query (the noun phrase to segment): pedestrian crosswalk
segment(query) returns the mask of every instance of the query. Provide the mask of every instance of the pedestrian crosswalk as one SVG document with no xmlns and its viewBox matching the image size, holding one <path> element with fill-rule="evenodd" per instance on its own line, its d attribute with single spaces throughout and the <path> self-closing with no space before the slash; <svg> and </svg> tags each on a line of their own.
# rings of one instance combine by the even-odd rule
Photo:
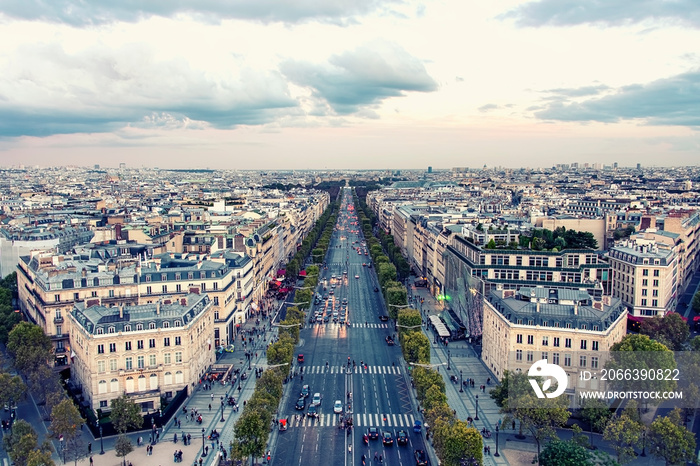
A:
<svg viewBox="0 0 700 466">
<path fill-rule="evenodd" d="M 356 366 L 350 369 L 350 372 L 356 374 L 391 374 L 400 375 L 401 371 L 400 367 L 394 366 L 387 366 L 369 365 L 364 367 Z M 303 374 L 348 374 L 348 366 L 346 365 L 340 366 L 331 365 L 327 366 L 303 366 Z"/>
<path fill-rule="evenodd" d="M 351 327 L 356 328 L 389 328 L 387 323 L 351 323 Z"/>
<path fill-rule="evenodd" d="M 415 419 L 412 414 L 375 414 L 359 413 L 352 415 L 353 423 L 354 427 L 413 427 Z M 326 427 L 333 426 L 337 427 L 340 423 L 342 414 L 320 414 L 317 418 L 313 418 L 300 415 L 292 415 L 289 420 L 290 427 Z"/>
</svg>

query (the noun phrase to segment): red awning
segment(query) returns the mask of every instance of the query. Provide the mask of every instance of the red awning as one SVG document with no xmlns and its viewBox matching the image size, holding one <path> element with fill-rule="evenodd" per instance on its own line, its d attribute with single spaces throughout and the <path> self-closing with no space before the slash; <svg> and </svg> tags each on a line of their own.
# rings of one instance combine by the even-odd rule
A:
<svg viewBox="0 0 700 466">
<path fill-rule="evenodd" d="M 277 276 L 285 276 L 286 274 L 286 270 L 284 269 L 279 269 L 277 272 Z"/>
<path fill-rule="evenodd" d="M 278 287 L 281 285 L 281 282 L 277 280 L 271 280 L 270 283 L 271 286 Z"/>
<path fill-rule="evenodd" d="M 689 319 L 679 314 L 681 318 L 682 318 L 684 322 L 687 322 L 688 320 Z M 676 313 L 674 312 L 668 312 L 667 315 Z"/>
<path fill-rule="evenodd" d="M 299 275 L 302 276 L 306 276 L 307 274 L 305 270 L 303 270 L 299 272 Z"/>
<path fill-rule="evenodd" d="M 633 314 L 628 314 L 628 320 L 633 321 L 631 322 L 642 323 L 644 320 L 644 318 L 636 316 L 631 315 Z"/>
</svg>

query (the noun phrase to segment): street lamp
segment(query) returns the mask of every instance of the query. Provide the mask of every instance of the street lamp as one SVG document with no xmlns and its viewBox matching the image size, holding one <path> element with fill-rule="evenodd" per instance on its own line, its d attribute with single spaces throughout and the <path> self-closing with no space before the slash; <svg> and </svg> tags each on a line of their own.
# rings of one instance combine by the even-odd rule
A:
<svg viewBox="0 0 700 466">
<path fill-rule="evenodd" d="M 224 402 L 222 399 L 221 404 L 221 415 L 220 422 L 224 422 L 225 421 L 224 416 Z"/>
<path fill-rule="evenodd" d="M 646 429 L 644 429 L 643 434 L 643 450 L 640 456 L 644 457 L 648 456 L 646 454 L 645 448 L 646 450 Z"/>
<path fill-rule="evenodd" d="M 66 463 L 65 456 L 64 440 L 63 436 L 60 436 L 59 440 L 60 448 L 63 453 L 63 461 L 64 465 Z"/>
<path fill-rule="evenodd" d="M 447 370 L 451 370 L 450 363 L 451 359 L 450 358 L 450 351 L 448 348 L 447 352 L 448 360 Z"/>
<path fill-rule="evenodd" d="M 500 455 L 498 451 L 499 443 L 499 426 L 497 423 L 495 430 L 496 428 L 496 451 L 494 455 L 495 457 L 499 457 Z"/>
<path fill-rule="evenodd" d="M 205 457 L 206 457 L 205 448 L 205 430 L 206 429 L 202 428 L 202 455 L 200 456 Z"/>
<path fill-rule="evenodd" d="M 103 435 L 102 426 L 100 425 L 99 424 L 100 442 L 101 450 L 99 454 L 101 455 L 105 454 L 103 446 Z"/>
<path fill-rule="evenodd" d="M 475 413 L 474 421 L 475 420 L 479 420 L 478 413 L 478 404 L 479 398 L 477 394 L 475 397 L 476 402 Z"/>
<path fill-rule="evenodd" d="M 464 392 L 463 387 L 463 372 L 464 371 L 460 370 L 460 392 L 462 393 Z"/>
</svg>

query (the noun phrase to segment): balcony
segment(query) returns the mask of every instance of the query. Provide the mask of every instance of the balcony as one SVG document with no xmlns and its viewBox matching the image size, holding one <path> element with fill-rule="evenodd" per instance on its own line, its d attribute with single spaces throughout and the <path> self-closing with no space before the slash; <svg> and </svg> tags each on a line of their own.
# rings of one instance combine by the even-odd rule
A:
<svg viewBox="0 0 700 466">
<path fill-rule="evenodd" d="M 55 324 L 60 324 L 64 322 L 64 318 L 61 316 L 56 316 L 53 321 L 54 321 Z"/>
<path fill-rule="evenodd" d="M 50 339 L 53 341 L 62 340 L 67 340 L 69 337 L 69 333 L 62 333 L 60 334 L 56 334 L 50 335 Z"/>
</svg>

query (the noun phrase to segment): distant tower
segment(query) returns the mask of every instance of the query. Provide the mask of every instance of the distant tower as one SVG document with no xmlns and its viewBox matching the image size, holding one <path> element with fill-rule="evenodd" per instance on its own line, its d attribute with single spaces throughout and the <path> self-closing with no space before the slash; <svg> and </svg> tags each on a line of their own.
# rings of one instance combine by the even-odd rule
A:
<svg viewBox="0 0 700 466">
<path fill-rule="evenodd" d="M 98 164 L 94 164 L 94 169 L 100 169 L 100 165 Z"/>
<path fill-rule="evenodd" d="M 125 169 L 126 168 L 126 164 L 122 162 L 122 163 L 119 164 L 119 168 L 121 169 Z"/>
<path fill-rule="evenodd" d="M 642 167 L 641 168 L 641 163 L 637 163 L 636 166 L 637 169 L 641 169 Z"/>
<path fill-rule="evenodd" d="M 618 168 L 618 162 L 614 162 L 613 164 L 613 168 L 616 169 Z"/>
<path fill-rule="evenodd" d="M 432 166 L 428 166 L 428 172 L 429 174 L 432 173 Z"/>
</svg>

